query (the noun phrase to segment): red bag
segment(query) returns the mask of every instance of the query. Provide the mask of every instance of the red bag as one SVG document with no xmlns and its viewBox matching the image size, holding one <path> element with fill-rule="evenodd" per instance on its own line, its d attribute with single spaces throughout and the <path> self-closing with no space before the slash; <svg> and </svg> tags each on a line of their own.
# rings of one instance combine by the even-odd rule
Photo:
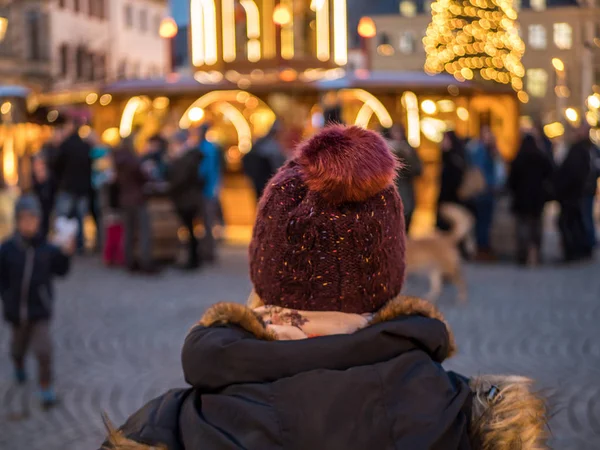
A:
<svg viewBox="0 0 600 450">
<path fill-rule="evenodd" d="M 113 223 L 105 227 L 105 239 L 103 253 L 103 258 L 106 265 L 124 265 L 124 247 L 123 243 L 124 231 L 124 226 L 120 223 Z"/>
</svg>

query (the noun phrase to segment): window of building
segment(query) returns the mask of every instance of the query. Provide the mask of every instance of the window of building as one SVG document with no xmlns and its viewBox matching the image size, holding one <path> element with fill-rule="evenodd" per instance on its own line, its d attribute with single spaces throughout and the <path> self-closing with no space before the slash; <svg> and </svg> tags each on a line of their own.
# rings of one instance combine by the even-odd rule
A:
<svg viewBox="0 0 600 450">
<path fill-rule="evenodd" d="M 378 37 L 377 53 L 382 56 L 390 56 L 394 54 L 395 50 L 391 44 L 389 35 L 386 33 L 381 33 Z"/>
<path fill-rule="evenodd" d="M 541 11 L 546 9 L 546 0 L 530 0 L 530 5 L 533 10 L 537 11 Z"/>
<path fill-rule="evenodd" d="M 105 5 L 106 0 L 97 0 L 98 4 L 97 5 L 98 18 L 103 19 L 107 19 L 107 14 L 106 3 Z"/>
<path fill-rule="evenodd" d="M 567 23 L 555 23 L 554 26 L 554 42 L 557 48 L 562 49 L 568 49 L 572 48 L 572 40 L 573 36 L 572 29 L 571 25 Z"/>
<path fill-rule="evenodd" d="M 548 73 L 543 69 L 528 69 L 526 73 L 527 80 L 526 81 L 526 87 L 529 94 L 534 97 L 544 97 L 546 94 L 548 82 Z"/>
<path fill-rule="evenodd" d="M 535 49 L 546 49 L 547 45 L 546 30 L 544 26 L 540 24 L 529 25 L 528 31 L 529 35 L 529 42 L 530 48 Z"/>
<path fill-rule="evenodd" d="M 405 32 L 400 35 L 399 42 L 399 49 L 401 53 L 408 54 L 414 53 L 416 49 L 416 41 L 414 33 L 410 32 Z"/>
<path fill-rule="evenodd" d="M 522 7 L 522 0 L 513 0 L 513 7 L 516 11 L 520 11 Z"/>
<path fill-rule="evenodd" d="M 124 13 L 125 19 L 125 24 L 127 28 L 132 28 L 133 24 L 133 10 L 131 5 L 125 5 Z"/>
<path fill-rule="evenodd" d="M 84 79 L 85 75 L 86 67 L 86 52 L 84 47 L 80 46 L 76 48 L 75 57 L 75 75 L 78 80 Z"/>
<path fill-rule="evenodd" d="M 433 2 L 432 0 L 425 0 L 423 4 L 423 7 L 424 13 L 431 13 L 431 6 Z"/>
<path fill-rule="evenodd" d="M 59 49 L 59 68 L 61 76 L 66 76 L 69 71 L 69 48 L 67 44 L 62 44 Z"/>
<path fill-rule="evenodd" d="M 416 14 L 417 9 L 416 8 L 416 3 L 412 0 L 401 0 L 399 6 L 400 14 L 406 17 L 414 17 Z"/>
<path fill-rule="evenodd" d="M 73 8 L 76 13 L 79 13 L 81 10 L 81 5 L 80 0 L 73 0 Z"/>
<path fill-rule="evenodd" d="M 162 18 L 160 15 L 156 15 L 154 19 L 153 32 L 154 33 L 155 33 L 158 35 L 160 29 L 161 21 L 162 23 Z"/>
<path fill-rule="evenodd" d="M 58 6 L 61 8 L 65 8 L 66 6 L 66 0 L 58 0 Z"/>
<path fill-rule="evenodd" d="M 43 59 L 42 42 L 40 33 L 42 24 L 41 15 L 36 11 L 29 11 L 26 16 L 27 32 L 28 36 L 29 58 L 32 60 L 39 60 Z"/>
<path fill-rule="evenodd" d="M 91 17 L 95 17 L 96 15 L 96 0 L 88 0 L 88 15 Z"/>
<path fill-rule="evenodd" d="M 127 76 L 127 62 L 124 58 L 119 64 L 117 72 L 117 78 L 120 79 L 125 79 Z"/>
<path fill-rule="evenodd" d="M 104 81 L 106 78 L 106 54 L 96 54 L 94 58 L 94 74 L 93 78 L 97 81 Z"/>
<path fill-rule="evenodd" d="M 140 19 L 140 29 L 142 32 L 146 32 L 148 28 L 148 18 L 147 11 L 143 8 L 140 12 L 139 21 Z"/>
<path fill-rule="evenodd" d="M 134 63 L 131 70 L 131 77 L 129 78 L 138 79 L 139 77 L 139 70 L 140 68 L 139 63 Z"/>
</svg>

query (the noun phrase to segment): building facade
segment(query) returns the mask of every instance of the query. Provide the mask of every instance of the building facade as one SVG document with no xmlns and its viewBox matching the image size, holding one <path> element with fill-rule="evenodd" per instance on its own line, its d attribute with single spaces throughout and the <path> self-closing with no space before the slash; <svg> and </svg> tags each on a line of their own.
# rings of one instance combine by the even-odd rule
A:
<svg viewBox="0 0 600 450">
<path fill-rule="evenodd" d="M 547 123 L 564 120 L 565 110 L 570 109 L 575 111 L 579 120 L 587 111 L 586 98 L 595 92 L 600 92 L 600 10 L 591 4 L 556 0 L 530 0 L 519 5 L 518 23 L 521 37 L 527 46 L 522 61 L 526 70 L 524 84 L 530 100 L 520 108 L 523 114 Z M 399 0 L 395 14 L 373 15 L 377 30 L 377 36 L 369 40 L 367 47 L 370 54 L 370 62 L 372 70 L 393 70 L 422 71 L 426 57 L 422 41 L 431 18 L 431 1 Z"/>
<path fill-rule="evenodd" d="M 89 86 L 124 78 L 149 78 L 163 76 L 167 70 L 167 62 L 170 57 L 168 44 L 159 36 L 160 21 L 168 14 L 167 0 L 0 0 L 0 33 L 5 34 L 0 41 L 0 74 L 3 84 L 22 84 L 38 90 L 64 90 Z"/>
<path fill-rule="evenodd" d="M 159 36 L 158 32 L 161 20 L 167 15 L 167 0 L 52 0 L 48 6 L 48 12 L 50 24 L 50 43 L 52 62 L 53 87 L 57 90 L 106 82 L 118 79 L 137 78 L 149 78 L 162 76 L 166 70 L 168 55 L 168 47 Z"/>
<path fill-rule="evenodd" d="M 51 84 L 50 59 L 51 54 L 47 39 L 49 32 L 49 20 L 45 7 L 45 0 L 0 0 L 0 81 L 2 85 L 22 84 L 37 90 L 45 89 Z"/>
</svg>

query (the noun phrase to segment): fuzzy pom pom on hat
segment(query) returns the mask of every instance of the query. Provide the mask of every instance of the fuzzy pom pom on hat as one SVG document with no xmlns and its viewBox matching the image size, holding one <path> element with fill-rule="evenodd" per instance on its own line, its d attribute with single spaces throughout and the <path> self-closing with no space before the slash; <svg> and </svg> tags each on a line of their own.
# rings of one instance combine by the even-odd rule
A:
<svg viewBox="0 0 600 450">
<path fill-rule="evenodd" d="M 334 125 L 327 128 L 299 145 L 295 157 L 284 166 L 270 182 L 260 202 L 250 250 L 250 274 L 256 292 L 265 304 L 301 310 L 358 313 L 374 312 L 400 293 L 404 281 L 405 263 L 405 229 L 402 204 L 394 184 L 398 164 L 385 141 L 377 133 L 353 126 Z"/>
</svg>

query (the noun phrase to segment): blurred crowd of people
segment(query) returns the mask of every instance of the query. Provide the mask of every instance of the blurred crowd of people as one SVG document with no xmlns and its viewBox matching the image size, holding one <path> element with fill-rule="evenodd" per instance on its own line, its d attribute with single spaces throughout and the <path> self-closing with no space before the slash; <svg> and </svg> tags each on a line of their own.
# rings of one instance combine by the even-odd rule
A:
<svg viewBox="0 0 600 450">
<path fill-rule="evenodd" d="M 80 137 L 75 123 L 66 120 L 55 132 L 40 154 L 33 159 L 33 186 L 42 208 L 42 235 L 47 236 L 52 214 L 76 217 L 79 222 L 78 250 L 83 251 L 83 219 L 89 212 L 97 227 L 97 248 L 103 247 L 107 262 L 123 262 L 130 270 L 156 271 L 152 258 L 152 233 L 148 205 L 149 195 L 165 195 L 171 199 L 181 223 L 189 236 L 186 268 L 195 268 L 216 258 L 216 240 L 213 231 L 216 225 L 223 225 L 223 215 L 219 199 L 225 165 L 221 149 L 205 137 L 211 125 L 207 124 L 188 130 L 180 130 L 167 138 L 159 134 L 149 138 L 140 154 L 134 147 L 135 133 L 125 139 L 114 149 L 102 144 L 93 132 L 86 140 Z M 524 132 L 519 151 L 510 165 L 506 164 L 497 148 L 496 139 L 489 126 L 482 126 L 478 139 L 460 139 L 454 131 L 447 131 L 442 139 L 438 205 L 453 203 L 465 206 L 475 217 L 475 236 L 478 260 L 494 260 L 496 256 L 492 248 L 491 233 L 498 196 L 508 193 L 512 199 L 512 211 L 516 219 L 517 260 L 521 263 L 537 264 L 540 260 L 543 231 L 543 211 L 548 201 L 557 201 L 560 206 L 559 227 L 566 261 L 590 258 L 596 241 L 593 211 L 600 166 L 600 152 L 589 139 L 589 127 L 583 125 L 572 133 L 568 152 L 559 165 L 551 142 L 545 135 L 540 125 Z M 257 140 L 241 162 L 258 200 L 272 175 L 284 164 L 288 155 L 282 144 L 285 135 L 282 123 L 277 119 L 266 135 Z M 409 145 L 403 126 L 396 124 L 381 131 L 403 166 L 396 184 L 404 203 L 405 222 L 408 230 L 417 205 L 414 182 L 422 174 L 424 166 L 416 149 Z M 437 228 L 447 231 L 449 226 L 438 213 Z M 204 235 L 200 243 L 196 231 L 198 222 L 203 224 Z"/>
<path fill-rule="evenodd" d="M 600 152 L 589 138 L 590 129 L 587 123 L 572 131 L 566 156 L 558 163 L 552 143 L 545 135 L 540 125 L 525 131 L 517 155 L 508 167 L 498 152 L 495 137 L 488 126 L 482 127 L 479 139 L 462 140 L 452 131 L 446 132 L 442 144 L 442 163 L 438 206 L 446 202 L 460 204 L 467 207 L 474 215 L 476 220 L 475 231 L 478 251 L 477 258 L 481 260 L 495 260 L 491 245 L 490 234 L 498 196 L 506 192 L 511 197 L 511 208 L 516 220 L 517 261 L 522 264 L 537 265 L 541 259 L 544 208 L 549 201 L 556 201 L 561 206 L 558 224 L 565 262 L 591 258 L 596 244 L 596 237 L 594 217 L 594 202 L 600 170 Z M 442 219 L 438 217 L 438 227 L 442 229 L 448 228 Z"/>
<path fill-rule="evenodd" d="M 52 136 L 32 162 L 33 190 L 40 202 L 42 214 L 41 236 L 46 237 L 51 230 L 51 218 L 55 216 L 75 217 L 79 224 L 77 248 L 80 253 L 85 251 L 84 220 L 89 214 L 96 226 L 96 250 L 102 249 L 107 264 L 125 264 L 129 270 L 150 273 L 156 272 L 152 251 L 152 227 L 148 204 L 150 197 L 162 196 L 170 199 L 181 222 L 188 232 L 188 253 L 184 269 L 196 269 L 204 262 L 213 262 L 216 258 L 217 244 L 213 232 L 214 227 L 223 222 L 219 199 L 224 165 L 221 148 L 206 139 L 209 123 L 191 130 L 180 130 L 167 139 L 158 134 L 148 138 L 141 153 L 135 149 L 135 132 L 124 138 L 115 149 L 103 144 L 93 132 L 83 139 L 80 135 L 78 123 L 65 119 L 54 131 Z M 204 235 L 200 243 L 197 238 L 198 223 L 203 225 Z"/>
<path fill-rule="evenodd" d="M 515 218 L 516 258 L 520 264 L 537 265 L 541 260 L 544 209 L 548 202 L 556 201 L 560 207 L 558 226 L 561 237 L 564 261 L 573 261 L 591 258 L 597 242 L 595 229 L 594 210 L 597 182 L 600 175 L 600 151 L 589 138 L 590 128 L 586 123 L 571 131 L 566 155 L 559 164 L 553 144 L 544 133 L 541 124 L 524 131 L 519 149 L 514 160 L 508 165 L 498 151 L 496 139 L 489 126 L 482 125 L 478 139 L 462 139 L 453 131 L 445 132 L 441 145 L 441 164 L 437 202 L 438 211 L 436 227 L 446 232 L 451 227 L 439 213 L 440 206 L 446 203 L 458 204 L 467 208 L 475 218 L 474 234 L 477 245 L 476 260 L 493 261 L 497 257 L 492 247 L 491 234 L 498 197 L 509 194 L 511 201 L 511 209 Z M 396 184 L 403 201 L 406 225 L 408 230 L 416 205 L 414 182 L 423 172 L 423 164 L 417 152 L 408 142 L 403 126 L 395 123 L 392 127 L 382 129 L 383 135 L 402 164 Z M 463 255 L 470 257 L 465 246 Z"/>
</svg>

